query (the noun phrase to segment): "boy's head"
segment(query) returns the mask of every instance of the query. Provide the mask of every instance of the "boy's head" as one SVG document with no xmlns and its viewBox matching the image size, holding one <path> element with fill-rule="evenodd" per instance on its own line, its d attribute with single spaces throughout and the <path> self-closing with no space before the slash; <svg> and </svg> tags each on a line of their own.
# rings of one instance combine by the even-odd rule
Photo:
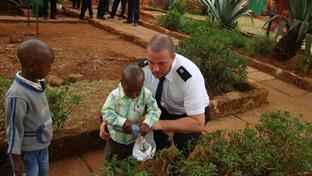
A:
<svg viewBox="0 0 312 176">
<path fill-rule="evenodd" d="M 54 60 L 55 55 L 52 49 L 48 47 L 48 45 L 41 41 L 37 39 L 31 39 L 25 41 L 18 47 L 17 51 L 17 55 L 22 68 L 22 73 L 26 76 L 32 79 L 42 79 L 47 76 L 51 68 L 51 66 Z"/>
<path fill-rule="evenodd" d="M 123 90 L 127 97 L 132 99 L 138 97 L 141 93 L 142 88 L 145 80 L 144 73 L 142 69 L 135 65 L 129 65 L 123 70 L 121 78 L 121 84 L 123 88 Z"/>
</svg>

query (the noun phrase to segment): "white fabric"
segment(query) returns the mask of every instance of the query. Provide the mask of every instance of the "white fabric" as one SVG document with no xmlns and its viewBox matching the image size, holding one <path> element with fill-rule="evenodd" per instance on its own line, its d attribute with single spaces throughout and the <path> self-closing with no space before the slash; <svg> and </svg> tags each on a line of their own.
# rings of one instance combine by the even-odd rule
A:
<svg viewBox="0 0 312 176">
<path fill-rule="evenodd" d="M 33 82 L 25 78 L 20 75 L 21 71 L 20 71 L 16 73 L 16 77 L 17 77 L 33 87 L 41 91 L 42 89 L 42 87 L 40 83 L 39 82 L 40 81 L 44 81 L 44 79 L 40 80 L 38 80 L 38 82 Z"/>
<path fill-rule="evenodd" d="M 134 158 L 138 160 L 139 161 L 144 161 L 150 159 L 152 159 L 156 150 L 156 146 L 155 142 L 153 138 L 153 131 L 151 131 L 144 136 L 144 137 L 140 135 L 138 136 L 134 145 L 132 154 Z"/>
<path fill-rule="evenodd" d="M 163 91 L 161 100 L 161 104 L 170 114 L 174 114 L 178 115 L 182 114 L 193 115 L 204 113 L 206 107 L 209 103 L 209 99 L 205 85 L 204 79 L 199 69 L 193 62 L 181 55 L 177 54 L 173 63 L 172 62 L 172 67 L 169 73 L 165 76 L 166 78 L 163 85 Z M 153 97 L 155 97 L 156 92 L 159 80 L 155 78 L 150 70 L 149 66 L 145 66 L 143 69 L 145 73 L 145 79 L 144 86 L 152 91 Z M 182 66 L 193 76 L 186 81 L 183 80 L 177 72 L 177 70 Z"/>
</svg>

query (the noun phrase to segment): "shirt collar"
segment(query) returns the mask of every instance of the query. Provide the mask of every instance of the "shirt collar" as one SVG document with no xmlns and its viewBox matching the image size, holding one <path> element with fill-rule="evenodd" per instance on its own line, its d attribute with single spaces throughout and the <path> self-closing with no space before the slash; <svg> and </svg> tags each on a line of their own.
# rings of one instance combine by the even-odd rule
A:
<svg viewBox="0 0 312 176">
<path fill-rule="evenodd" d="M 171 67 L 171 69 L 167 75 L 164 77 L 167 79 L 171 82 L 173 81 L 173 77 L 177 66 L 177 55 L 176 53 L 176 57 L 175 57 Z"/>
<path fill-rule="evenodd" d="M 17 72 L 19 73 L 16 73 L 16 76 L 15 81 L 22 86 L 29 89 L 36 91 L 43 92 L 45 90 L 46 86 L 45 81 L 44 79 L 38 80 L 38 82 L 34 82 L 29 80 L 25 78 L 20 75 L 21 72 Z"/>
</svg>

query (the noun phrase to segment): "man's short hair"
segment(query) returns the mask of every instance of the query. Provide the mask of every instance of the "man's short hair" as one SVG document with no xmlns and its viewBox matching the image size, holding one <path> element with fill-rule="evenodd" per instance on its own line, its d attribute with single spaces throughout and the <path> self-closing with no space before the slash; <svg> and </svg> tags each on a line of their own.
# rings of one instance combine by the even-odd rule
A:
<svg viewBox="0 0 312 176">
<path fill-rule="evenodd" d="M 154 52 L 160 52 L 166 49 L 167 50 L 172 54 L 175 52 L 173 40 L 167 35 L 158 33 L 159 34 L 154 35 L 149 42 L 147 48 Z"/>
</svg>

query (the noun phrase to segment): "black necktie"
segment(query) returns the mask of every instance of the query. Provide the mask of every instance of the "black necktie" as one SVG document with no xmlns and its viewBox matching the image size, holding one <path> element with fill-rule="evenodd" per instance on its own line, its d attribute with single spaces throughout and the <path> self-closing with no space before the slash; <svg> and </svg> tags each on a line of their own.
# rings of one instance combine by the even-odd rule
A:
<svg viewBox="0 0 312 176">
<path fill-rule="evenodd" d="M 165 77 L 163 77 L 159 79 L 159 81 L 156 92 L 155 98 L 157 102 L 158 106 L 160 106 L 161 99 L 163 88 L 163 83 L 165 79 Z"/>
</svg>

